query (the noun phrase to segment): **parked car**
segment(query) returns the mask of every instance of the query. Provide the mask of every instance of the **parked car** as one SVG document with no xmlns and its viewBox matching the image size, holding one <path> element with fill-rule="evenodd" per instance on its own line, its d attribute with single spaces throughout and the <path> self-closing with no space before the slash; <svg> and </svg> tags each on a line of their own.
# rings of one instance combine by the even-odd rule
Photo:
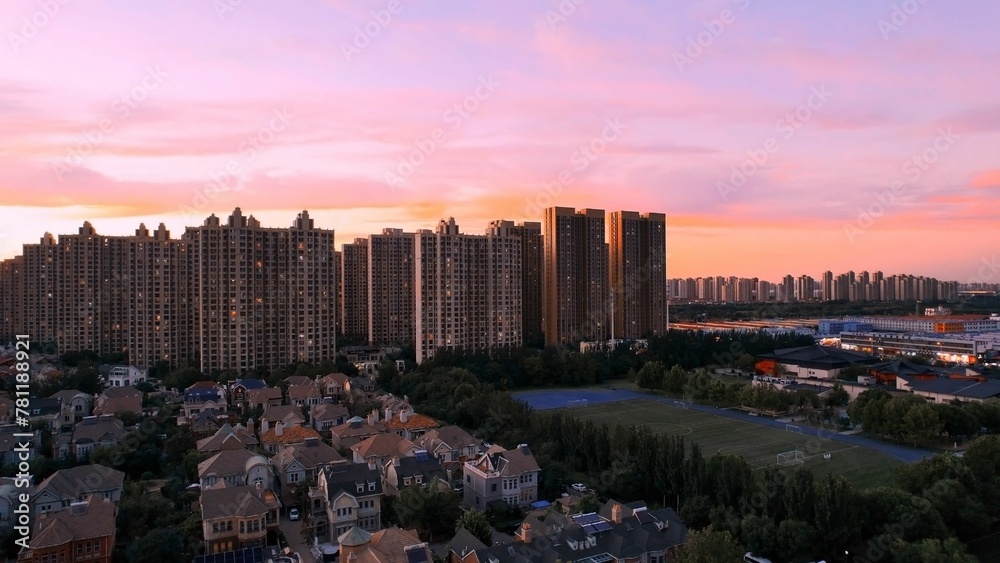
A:
<svg viewBox="0 0 1000 563">
<path fill-rule="evenodd" d="M 584 493 L 587 492 L 587 486 L 581 483 L 575 483 L 571 485 L 572 489 L 578 492 Z"/>
<path fill-rule="evenodd" d="M 291 521 L 295 521 L 299 520 L 301 515 L 299 509 L 294 507 L 289 509 L 288 516 Z"/>
</svg>

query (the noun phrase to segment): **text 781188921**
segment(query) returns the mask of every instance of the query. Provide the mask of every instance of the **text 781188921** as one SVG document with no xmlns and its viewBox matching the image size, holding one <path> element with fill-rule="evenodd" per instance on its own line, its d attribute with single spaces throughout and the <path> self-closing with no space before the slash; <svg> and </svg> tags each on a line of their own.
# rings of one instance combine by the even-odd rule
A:
<svg viewBox="0 0 1000 563">
<path fill-rule="evenodd" d="M 30 430 L 29 406 L 30 402 L 30 335 L 16 335 L 15 352 L 15 422 L 23 431 L 13 434 L 18 443 L 14 450 L 18 456 L 18 471 L 15 477 L 15 487 L 20 490 L 18 497 L 18 505 L 13 509 L 16 538 L 15 543 L 26 550 L 29 546 L 31 529 L 29 501 L 33 480 L 30 470 L 30 462 L 32 451 L 34 434 Z"/>
</svg>

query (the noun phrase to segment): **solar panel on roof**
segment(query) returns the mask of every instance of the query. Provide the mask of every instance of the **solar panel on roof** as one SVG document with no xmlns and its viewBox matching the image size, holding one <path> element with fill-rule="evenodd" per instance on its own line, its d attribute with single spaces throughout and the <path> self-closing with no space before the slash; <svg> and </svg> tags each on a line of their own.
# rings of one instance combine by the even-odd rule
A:
<svg viewBox="0 0 1000 563">
<path fill-rule="evenodd" d="M 598 522 L 592 525 L 597 532 L 606 532 L 612 530 L 612 526 L 609 523 L 601 521 L 603 522 Z"/>
<path fill-rule="evenodd" d="M 596 529 L 595 529 L 593 524 L 587 524 L 582 526 L 583 530 L 588 534 L 590 535 L 594 535 L 596 533 Z"/>
<path fill-rule="evenodd" d="M 648 512 L 644 511 L 635 512 L 635 516 L 640 524 L 647 524 L 653 522 L 653 518 Z"/>
<path fill-rule="evenodd" d="M 411 550 L 406 550 L 407 563 L 428 563 L 428 560 L 426 556 L 426 550 L 422 549 L 415 549 Z"/>
<path fill-rule="evenodd" d="M 260 547 L 254 548 L 246 548 L 239 550 L 199 556 L 195 558 L 195 563 L 262 563 L 265 561 L 264 550 Z"/>
<path fill-rule="evenodd" d="M 573 517 L 574 521 L 580 525 L 591 524 L 597 522 L 602 521 L 602 519 L 598 514 L 592 513 L 587 513 L 589 514 L 584 514 Z"/>
<path fill-rule="evenodd" d="M 414 452 L 414 456 L 417 461 L 428 461 L 428 454 L 426 451 L 420 450 L 422 451 L 416 451 Z"/>
</svg>

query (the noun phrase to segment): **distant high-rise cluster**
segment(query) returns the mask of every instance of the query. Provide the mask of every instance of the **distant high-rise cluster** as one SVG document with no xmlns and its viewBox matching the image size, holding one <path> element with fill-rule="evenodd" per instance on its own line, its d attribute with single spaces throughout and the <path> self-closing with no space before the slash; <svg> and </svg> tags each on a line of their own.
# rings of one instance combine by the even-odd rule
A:
<svg viewBox="0 0 1000 563">
<path fill-rule="evenodd" d="M 335 351 L 334 231 L 315 229 L 307 212 L 302 212 L 290 229 L 263 228 L 254 217 L 244 217 L 238 207 L 224 225 L 212 214 L 200 227 L 189 227 L 180 239 L 172 239 L 162 223 L 152 235 L 143 225 L 131 236 L 101 236 L 86 222 L 76 235 L 44 236 L 38 244 L 24 244 L 24 255 L 2 262 L 0 285 L 3 295 L 3 337 L 18 333 L 29 334 L 36 343 L 54 342 L 60 350 L 90 350 L 103 354 L 125 353 L 130 363 L 148 367 L 161 360 L 172 366 L 194 364 L 205 370 L 250 370 L 332 357 Z"/>
<path fill-rule="evenodd" d="M 667 323 L 666 235 L 664 214 L 547 208 L 543 222 L 492 221 L 484 234 L 461 234 L 454 219 L 442 220 L 436 229 L 411 232 L 389 228 L 334 249 L 334 231 L 315 228 L 307 212 L 302 212 L 290 228 L 267 228 L 237 208 L 225 222 L 213 215 L 175 240 L 162 224 L 152 234 L 142 225 L 133 236 L 101 236 L 86 222 L 76 235 L 44 236 L 38 244 L 24 244 L 24 254 L 0 263 L 0 340 L 27 333 L 36 343 L 53 342 L 59 350 L 90 350 L 103 354 L 124 353 L 131 364 L 148 367 L 164 361 L 170 366 L 195 365 L 206 371 L 267 369 L 299 361 L 315 362 L 335 356 L 337 331 L 349 342 L 383 346 L 412 346 L 419 362 L 444 349 L 484 349 L 638 337 L 665 332 Z"/>
<path fill-rule="evenodd" d="M 671 278 L 668 283 L 671 299 L 690 301 L 723 302 L 769 302 L 828 301 L 923 301 L 950 300 L 958 296 L 960 285 L 957 281 L 943 281 L 930 277 L 907 275 L 893 275 L 886 277 L 881 271 L 871 274 L 865 270 L 859 273 L 852 271 L 836 276 L 830 271 L 826 271 L 819 282 L 806 274 L 796 277 L 787 275 L 778 284 L 756 278 L 723 277 L 689 278 Z"/>
</svg>

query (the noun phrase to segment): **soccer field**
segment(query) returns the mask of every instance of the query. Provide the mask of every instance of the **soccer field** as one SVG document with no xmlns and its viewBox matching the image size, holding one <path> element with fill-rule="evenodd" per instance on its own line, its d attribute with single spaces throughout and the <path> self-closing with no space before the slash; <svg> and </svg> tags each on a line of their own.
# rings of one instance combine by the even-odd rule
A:
<svg viewBox="0 0 1000 563">
<path fill-rule="evenodd" d="M 647 426 L 656 433 L 683 436 L 687 445 L 693 442 L 698 443 L 706 460 L 716 453 L 741 455 L 755 471 L 768 466 L 777 466 L 777 454 L 798 450 L 804 459 L 802 463 L 786 466 L 790 469 L 809 468 L 819 477 L 829 474 L 842 475 L 861 487 L 871 487 L 893 483 L 893 470 L 903 463 L 888 455 L 866 448 L 801 434 L 792 426 L 785 431 L 705 413 L 644 400 L 631 400 L 569 409 L 563 411 L 578 418 L 592 420 L 597 423 L 618 424 L 641 424 Z"/>
</svg>

